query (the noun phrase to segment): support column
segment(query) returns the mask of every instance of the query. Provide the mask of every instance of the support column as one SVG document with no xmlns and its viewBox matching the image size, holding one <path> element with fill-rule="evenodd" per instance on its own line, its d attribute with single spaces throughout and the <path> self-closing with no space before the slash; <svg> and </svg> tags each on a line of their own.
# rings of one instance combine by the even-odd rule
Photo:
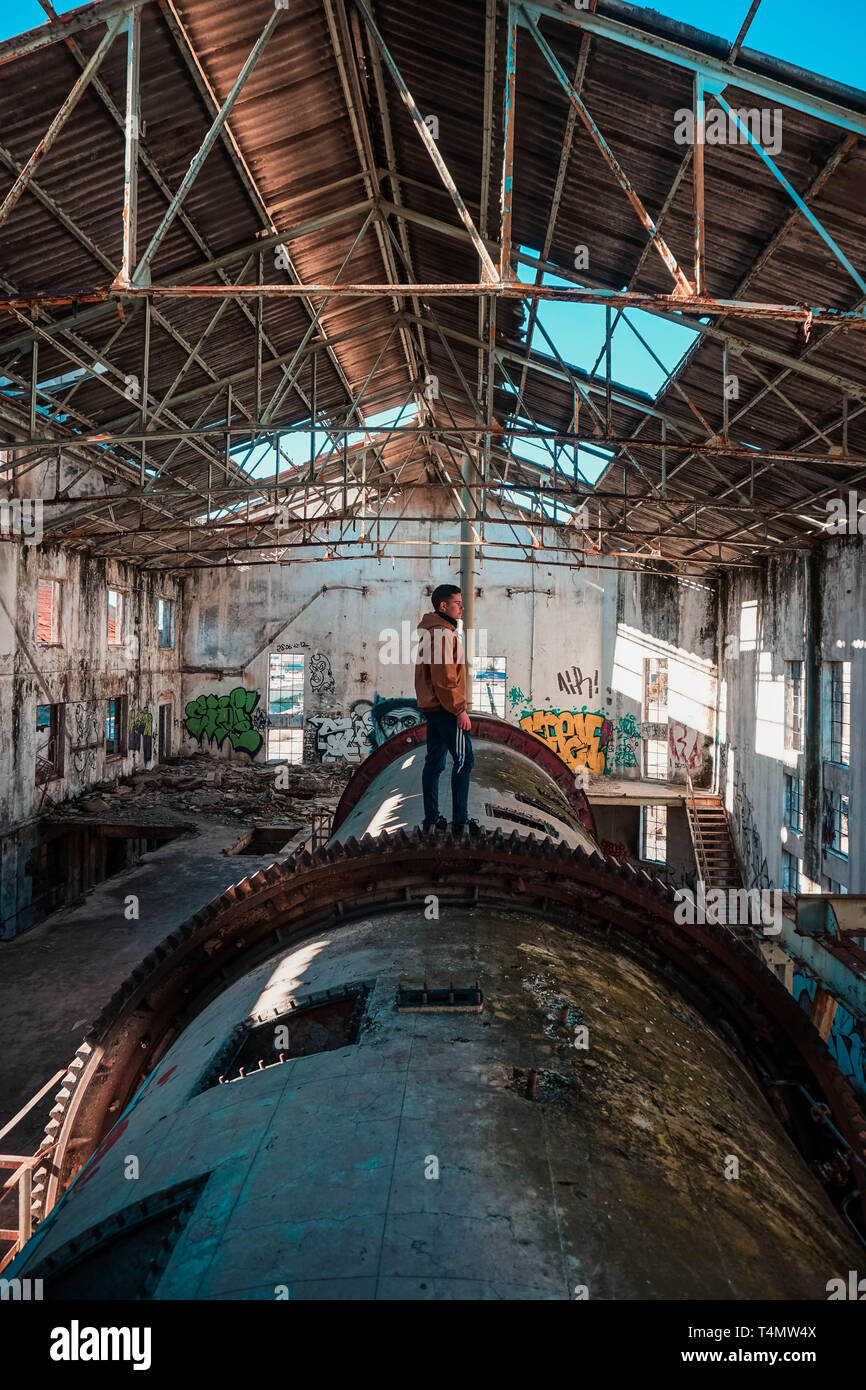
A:
<svg viewBox="0 0 866 1390">
<path fill-rule="evenodd" d="M 125 139 L 123 229 L 122 265 L 115 284 L 128 285 L 136 262 L 138 193 L 138 169 L 140 126 L 140 50 L 141 10 L 135 9 L 129 13 L 127 37 Z"/>
<path fill-rule="evenodd" d="M 475 627 L 474 609 L 475 589 L 475 526 L 476 518 L 475 495 L 470 485 L 473 462 L 469 455 L 464 455 L 462 465 L 463 478 L 464 484 L 462 498 L 465 513 L 461 521 L 460 534 L 461 543 L 460 554 L 460 585 L 464 604 L 463 617 L 464 630 Z"/>
</svg>

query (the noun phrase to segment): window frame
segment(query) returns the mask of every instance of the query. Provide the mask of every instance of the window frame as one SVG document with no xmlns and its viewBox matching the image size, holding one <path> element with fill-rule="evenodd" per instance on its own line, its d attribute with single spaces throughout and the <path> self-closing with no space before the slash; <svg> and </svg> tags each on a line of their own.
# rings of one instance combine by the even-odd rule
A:
<svg viewBox="0 0 866 1390">
<path fill-rule="evenodd" d="M 103 743 L 106 761 L 119 760 L 126 756 L 128 752 L 128 697 L 124 694 L 106 698 L 106 711 L 103 732 Z M 111 741 L 119 746 L 109 751 L 108 747 L 109 739 L 108 731 L 109 717 L 109 709 L 112 704 L 119 706 L 115 714 L 115 724 L 117 732 Z"/>
<path fill-rule="evenodd" d="M 54 746 L 55 758 L 42 760 L 52 768 L 50 775 L 39 776 L 38 749 L 35 750 L 34 767 L 34 785 L 39 786 L 63 779 L 65 762 L 65 704 L 61 702 L 44 705 L 37 704 L 37 736 L 38 734 L 38 713 L 41 708 L 48 708 L 50 712 L 48 743 L 48 751 Z"/>
<path fill-rule="evenodd" d="M 804 750 L 805 708 L 804 661 L 799 658 L 784 661 L 785 673 L 785 713 L 784 746 L 787 751 L 801 752 Z"/>
<path fill-rule="evenodd" d="M 122 646 L 126 640 L 128 628 L 128 591 L 107 586 L 106 593 L 106 643 L 108 647 Z M 119 622 L 115 621 L 115 638 L 113 639 L 109 636 L 110 608 L 108 596 L 113 593 L 119 598 Z"/>
<path fill-rule="evenodd" d="M 667 817 L 667 804 L 641 804 L 641 860 L 646 863 L 661 865 L 667 865 L 667 832 L 668 828 Z M 648 853 L 649 845 L 648 841 L 651 817 L 658 825 L 659 821 L 663 827 L 664 858 L 650 857 Z M 658 833 L 654 839 L 659 840 Z M 650 813 L 656 813 L 652 818 Z"/>
<path fill-rule="evenodd" d="M 784 826 L 800 836 L 804 833 L 804 779 L 795 772 L 785 772 L 784 777 L 783 804 L 783 822 Z M 796 819 L 792 812 L 796 812 Z"/>
<path fill-rule="evenodd" d="M 36 637 L 38 646 L 45 648 L 62 646 L 61 635 L 61 624 L 62 586 L 61 581 L 50 576 L 40 576 L 37 586 Z M 43 585 L 51 586 L 52 598 L 51 621 L 51 636 L 46 642 L 39 637 L 39 625 L 40 595 Z"/>
<path fill-rule="evenodd" d="M 782 849 L 782 892 L 794 895 L 799 894 L 802 869 L 802 859 L 788 850 Z M 790 886 L 792 872 L 795 886 Z"/>
<path fill-rule="evenodd" d="M 825 678 L 823 692 L 826 700 L 824 761 L 840 767 L 850 767 L 851 717 L 851 662 L 833 660 L 824 663 Z"/>
<path fill-rule="evenodd" d="M 488 657 L 482 662 L 477 657 L 473 662 L 470 671 L 470 713 L 506 718 L 507 659 L 504 655 L 500 657 Z M 502 710 L 495 707 L 500 701 L 494 698 L 494 709 L 489 708 L 489 692 L 491 688 L 490 684 L 483 685 L 479 672 L 491 671 L 495 674 L 502 673 L 501 685 L 498 680 L 493 683 L 492 690 L 495 698 L 501 695 Z M 482 687 L 487 698 L 486 704 L 476 704 L 476 695 L 480 698 Z"/>
<path fill-rule="evenodd" d="M 163 595 L 157 595 L 156 602 L 157 606 L 156 615 L 157 648 L 161 650 L 171 650 L 175 648 L 176 616 L 176 605 L 175 600 Z M 170 618 L 170 640 L 162 641 L 163 631 L 160 625 L 160 604 L 165 605 Z"/>
<path fill-rule="evenodd" d="M 838 824 L 838 832 L 836 837 L 840 845 L 844 842 L 845 848 L 836 848 L 828 842 L 824 842 L 823 848 L 826 855 L 832 855 L 847 863 L 849 859 L 850 847 L 850 798 L 848 794 L 838 791 L 830 791 L 825 793 L 825 802 L 829 802 L 831 808 L 834 827 Z M 843 834 L 843 822 L 845 828 Z"/>
</svg>

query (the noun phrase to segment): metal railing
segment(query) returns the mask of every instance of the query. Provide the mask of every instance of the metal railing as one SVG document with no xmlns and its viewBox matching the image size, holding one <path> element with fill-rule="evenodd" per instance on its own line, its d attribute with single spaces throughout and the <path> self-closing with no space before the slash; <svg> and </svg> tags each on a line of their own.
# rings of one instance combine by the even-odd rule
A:
<svg viewBox="0 0 866 1390">
<path fill-rule="evenodd" d="M 0 1226 L 0 1242 L 11 1243 L 9 1248 L 0 1254 L 0 1274 L 25 1245 L 32 1233 L 32 1179 L 33 1169 L 41 1164 L 57 1145 L 53 1144 L 31 1156 L 8 1154 L 0 1154 L 0 1170 L 12 1169 L 12 1174 L 0 1187 L 0 1206 L 17 1194 L 17 1224 L 11 1227 Z M 34 1095 L 0 1131 L 0 1141 L 29 1113 L 48 1092 L 52 1090 L 66 1073 L 66 1068 L 62 1068 Z"/>
<path fill-rule="evenodd" d="M 707 889 L 712 887 L 708 861 L 702 835 L 693 784 L 688 765 L 685 770 L 689 796 L 689 820 L 693 844 L 700 877 Z"/>
</svg>

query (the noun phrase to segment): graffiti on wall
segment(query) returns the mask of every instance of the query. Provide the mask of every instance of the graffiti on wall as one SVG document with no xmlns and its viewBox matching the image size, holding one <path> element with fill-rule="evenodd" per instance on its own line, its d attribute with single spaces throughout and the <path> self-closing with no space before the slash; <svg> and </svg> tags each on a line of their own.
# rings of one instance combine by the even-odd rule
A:
<svg viewBox="0 0 866 1390">
<path fill-rule="evenodd" d="M 604 856 L 611 856 L 621 863 L 625 863 L 629 857 L 629 852 L 627 846 L 622 842 L 613 842 L 603 839 L 600 843 L 600 847 L 601 851 Z"/>
<path fill-rule="evenodd" d="M 371 740 L 374 747 L 378 747 L 390 738 L 423 722 L 424 717 L 414 697 L 398 697 L 382 698 L 376 695 L 372 707 L 372 721 Z"/>
<path fill-rule="evenodd" d="M 624 714 L 614 725 L 603 710 L 591 711 L 585 706 L 579 710 L 533 709 L 528 698 L 520 687 L 514 686 L 508 692 L 510 710 L 524 730 L 540 738 L 572 769 L 585 769 L 594 774 L 611 774 L 617 769 L 640 768 L 641 729 L 634 714 Z"/>
<path fill-rule="evenodd" d="M 613 736 L 613 726 L 604 714 L 585 711 L 561 711 L 540 709 L 530 711 L 519 719 L 521 728 L 539 738 L 571 769 L 584 769 L 601 775 L 607 771 L 607 752 Z"/>
<path fill-rule="evenodd" d="M 76 743 L 71 749 L 73 766 L 77 773 L 89 772 L 95 767 L 100 739 L 100 716 L 96 704 L 77 703 L 75 707 L 75 723 Z"/>
<path fill-rule="evenodd" d="M 841 1070 L 862 1093 L 866 1087 L 866 1022 L 857 1020 L 842 1005 L 838 1003 L 827 1044 Z M 805 1012 L 809 1013 L 818 982 L 807 975 L 795 970 L 793 977 L 793 996 Z"/>
<path fill-rule="evenodd" d="M 346 761 L 352 764 L 360 764 L 373 749 L 372 734 L 373 720 L 371 703 L 367 700 L 359 700 L 352 705 L 348 714 L 332 716 L 325 715 L 315 716 L 307 722 L 313 733 L 315 753 L 322 762 Z"/>
<path fill-rule="evenodd" d="M 619 768 L 640 767 L 640 755 L 641 733 L 634 714 L 624 714 L 619 718 L 614 730 L 613 747 L 613 765 Z"/>
<path fill-rule="evenodd" d="M 251 759 L 256 757 L 263 743 L 263 730 L 269 723 L 266 712 L 255 709 L 260 699 L 260 692 L 239 686 L 227 694 L 216 695 L 212 694 L 202 695 L 186 704 L 185 728 L 190 737 L 202 744 L 206 741 L 215 743 L 221 748 L 228 739 L 234 751 L 247 753 Z"/>
<path fill-rule="evenodd" d="M 736 838 L 740 852 L 746 888 L 770 888 L 770 882 L 766 858 L 763 855 L 762 844 L 755 820 L 753 808 L 739 776 L 735 776 L 735 786 L 734 805 L 737 834 Z"/>
<path fill-rule="evenodd" d="M 153 717 L 150 711 L 143 709 L 130 711 L 128 745 L 130 751 L 142 751 L 145 761 L 150 761 L 153 751 Z"/>
<path fill-rule="evenodd" d="M 319 697 L 335 694 L 335 684 L 330 661 L 327 655 L 318 649 L 311 652 L 309 661 L 310 687 L 312 694 Z"/>
<path fill-rule="evenodd" d="M 686 766 L 692 771 L 699 770 L 703 764 L 703 756 L 701 744 L 701 737 L 697 731 L 678 721 L 669 720 L 668 742 L 671 761 L 676 766 Z"/>
<path fill-rule="evenodd" d="M 591 674 L 583 675 L 579 666 L 573 666 L 558 672 L 558 688 L 574 695 L 588 696 L 597 695 L 599 687 L 597 669 Z"/>
</svg>

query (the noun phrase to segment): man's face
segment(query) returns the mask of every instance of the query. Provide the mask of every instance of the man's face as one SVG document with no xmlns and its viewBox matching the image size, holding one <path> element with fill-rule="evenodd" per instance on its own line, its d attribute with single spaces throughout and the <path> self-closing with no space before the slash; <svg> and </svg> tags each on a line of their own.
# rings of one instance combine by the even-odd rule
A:
<svg viewBox="0 0 866 1390">
<path fill-rule="evenodd" d="M 455 621 L 461 617 L 463 612 L 463 605 L 462 594 L 458 592 L 452 595 L 440 604 L 439 611 L 443 614 Z"/>
</svg>

